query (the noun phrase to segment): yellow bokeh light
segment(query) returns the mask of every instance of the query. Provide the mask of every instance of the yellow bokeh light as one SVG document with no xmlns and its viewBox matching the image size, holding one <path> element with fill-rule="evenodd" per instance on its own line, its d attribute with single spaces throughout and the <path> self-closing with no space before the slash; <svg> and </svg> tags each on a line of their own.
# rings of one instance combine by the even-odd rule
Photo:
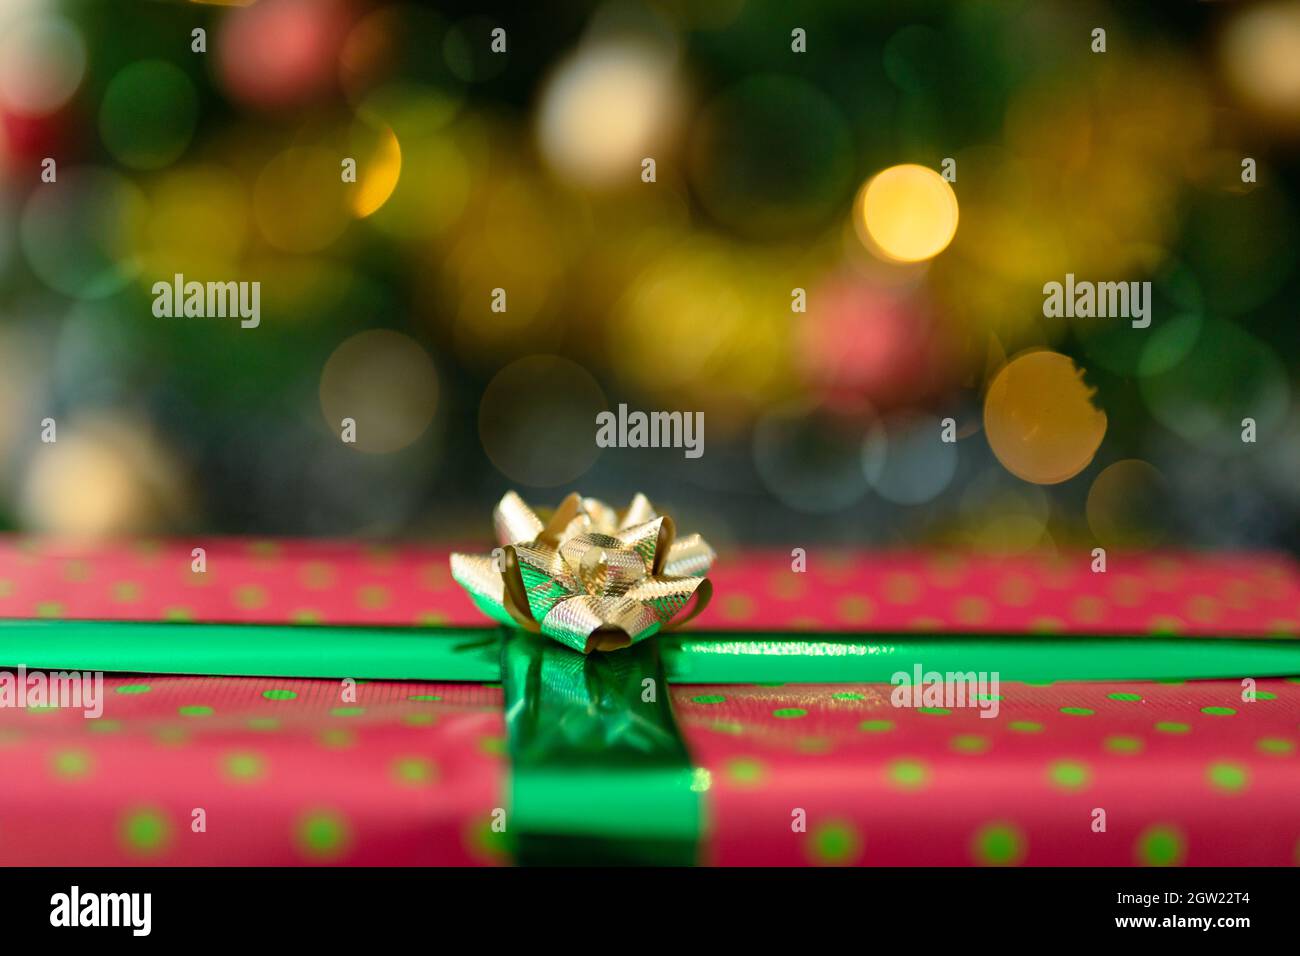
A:
<svg viewBox="0 0 1300 956">
<path fill-rule="evenodd" d="M 553 171 L 573 183 L 584 187 L 637 183 L 642 159 L 661 145 L 678 111 L 673 56 L 650 43 L 630 40 L 608 40 L 585 45 L 558 66 L 545 85 L 538 111 L 537 134 L 541 153 Z"/>
<path fill-rule="evenodd" d="M 58 441 L 42 446 L 41 453 L 32 457 L 21 490 L 21 513 L 28 527 L 59 535 L 94 537 L 135 534 L 175 526 L 193 508 L 178 461 L 147 424 L 129 416 L 97 415 L 68 424 L 59 423 Z"/>
<path fill-rule="evenodd" d="M 351 199 L 352 212 L 359 218 L 366 218 L 383 206 L 397 187 L 402 167 L 402 156 L 400 144 L 392 129 L 385 126 L 376 137 L 354 135 L 354 142 L 364 138 L 368 156 L 359 164 L 357 190 Z"/>
<path fill-rule="evenodd" d="M 859 194 L 855 220 L 864 243 L 881 258 L 898 262 L 917 262 L 933 258 L 949 245 L 957 230 L 959 214 L 957 198 L 949 183 L 936 171 L 919 165 L 905 164 L 885 169 L 870 180 Z"/>
<path fill-rule="evenodd" d="M 355 423 L 352 445 L 358 451 L 375 454 L 390 453 L 407 447 L 424 433 L 434 418 L 439 390 L 438 376 L 432 359 L 415 340 L 399 332 L 383 329 L 372 329 L 355 334 L 338 346 L 327 361 L 321 373 L 319 392 L 321 409 L 328 428 L 337 432 L 346 418 Z"/>
<path fill-rule="evenodd" d="M 1136 459 L 1124 459 L 1108 466 L 1094 480 L 1086 500 L 1086 516 L 1089 527 L 1100 544 L 1108 548 L 1140 549 L 1153 547 L 1163 538 L 1162 505 L 1168 499 L 1169 489 L 1162 474 L 1150 464 Z"/>
<path fill-rule="evenodd" d="M 293 253 L 317 252 L 331 245 L 345 230 L 349 216 L 346 195 L 340 188 L 339 159 L 324 147 L 290 147 L 273 158 L 263 167 L 254 185 L 253 200 L 255 219 L 264 237 L 274 248 Z"/>
<path fill-rule="evenodd" d="M 1006 469 L 1021 479 L 1038 484 L 1056 484 L 1077 475 L 1091 462 L 1108 428 L 1106 415 L 1092 404 L 1093 390 L 1083 381 L 1082 373 L 1068 356 L 1044 350 L 1022 354 L 1002 368 L 989 386 L 984 405 L 984 426 L 991 449 Z"/>
<path fill-rule="evenodd" d="M 232 171 L 216 165 L 191 165 L 166 174 L 152 185 L 144 247 L 140 250 L 143 272 L 149 276 L 170 276 L 177 272 L 197 278 L 220 275 L 235 269 L 247 241 L 250 223 L 245 185 Z"/>
<path fill-rule="evenodd" d="M 1300 8 L 1293 4 L 1265 3 L 1241 11 L 1230 23 L 1222 35 L 1220 52 L 1226 79 L 1233 91 L 1253 109 L 1289 121 L 1295 121 L 1300 115 Z"/>
</svg>

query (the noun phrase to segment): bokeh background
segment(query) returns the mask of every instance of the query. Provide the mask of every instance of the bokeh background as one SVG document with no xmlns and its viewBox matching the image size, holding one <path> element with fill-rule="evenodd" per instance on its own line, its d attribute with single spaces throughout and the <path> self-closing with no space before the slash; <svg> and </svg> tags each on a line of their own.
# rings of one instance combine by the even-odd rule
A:
<svg viewBox="0 0 1300 956">
<path fill-rule="evenodd" d="M 1091 547 L 1297 548 L 1300 488 L 1297 148 L 1300 144 L 1300 5 L 1289 3 L 898 2 L 752 0 L 405 4 L 312 0 L 223 3 L 3 0 L 0 28 L 0 527 L 77 534 L 217 533 L 476 540 L 486 536 L 489 507 L 511 486 L 541 504 L 575 489 L 618 503 L 638 489 L 720 545 L 951 545 L 999 555 Z M 595 414 L 623 401 L 633 409 L 705 412 L 705 454 L 595 447 Z M 1091 281 L 1152 281 L 1154 321 L 1044 319 L 1042 285 L 1070 273 Z M 155 318 L 149 287 L 180 272 L 188 279 L 261 281 L 261 327 L 215 318 Z M 357 419 L 358 443 L 340 441 L 341 417 Z M 358 183 L 341 182 L 341 158 L 357 159 Z M 42 158 L 57 159 L 57 183 L 40 182 Z M 1256 160 L 1257 182 L 1242 183 L 1242 158 Z M 506 29 L 506 53 L 490 52 L 494 28 Z M 791 311 L 792 289 L 806 289 L 807 312 Z M 492 312 L 492 289 L 506 289 L 507 312 Z M 57 442 L 40 441 L 45 417 L 57 421 Z M 807 53 L 791 51 L 793 29 L 806 30 Z M 1241 441 L 1244 417 L 1256 420 L 1257 442 Z M 193 28 L 206 30 L 206 53 L 191 50 Z M 656 182 L 642 182 L 643 158 L 655 158 Z M 1106 53 L 1092 52 L 1095 27 L 1106 29 Z M 959 440 L 940 441 L 949 416 Z M 936 174 L 955 159 L 954 183 Z"/>
</svg>

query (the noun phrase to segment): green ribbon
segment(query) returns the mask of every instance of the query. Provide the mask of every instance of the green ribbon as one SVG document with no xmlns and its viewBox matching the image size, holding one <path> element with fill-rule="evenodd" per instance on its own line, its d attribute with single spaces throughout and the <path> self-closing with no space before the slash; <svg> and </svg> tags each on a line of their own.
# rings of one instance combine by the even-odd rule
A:
<svg viewBox="0 0 1300 956">
<path fill-rule="evenodd" d="M 342 627 L 61 620 L 0 620 L 0 666 L 18 666 L 41 669 L 214 675 L 496 682 L 500 679 L 500 628 L 431 630 L 401 627 Z"/>
<path fill-rule="evenodd" d="M 967 635 L 954 637 L 919 635 L 791 635 L 694 631 L 661 635 L 656 639 L 669 681 L 677 683 L 887 683 L 893 674 L 920 665 L 927 671 L 997 671 L 1002 681 L 1197 679 L 1300 675 L 1300 642 L 1295 639 Z M 502 680 L 501 638 L 509 629 L 302 626 L 78 621 L 0 620 L 0 666 L 70 670 L 318 678 L 496 681 Z"/>
<path fill-rule="evenodd" d="M 642 642 L 618 653 L 583 655 L 537 635 L 515 630 L 502 641 L 501 660 L 511 761 L 511 808 L 507 824 L 517 861 L 524 864 L 687 865 L 695 862 L 702 815 L 700 783 L 672 714 L 665 675 L 656 642 Z"/>
</svg>

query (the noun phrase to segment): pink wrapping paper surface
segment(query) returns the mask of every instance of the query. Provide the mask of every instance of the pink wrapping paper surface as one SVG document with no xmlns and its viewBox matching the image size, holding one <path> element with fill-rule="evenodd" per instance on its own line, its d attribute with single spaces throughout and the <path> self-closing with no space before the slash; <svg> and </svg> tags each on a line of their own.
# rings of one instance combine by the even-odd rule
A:
<svg viewBox="0 0 1300 956">
<path fill-rule="evenodd" d="M 1259 680 L 1257 701 L 1245 702 L 1241 682 L 1002 684 L 999 717 L 982 719 L 977 708 L 938 713 L 890 707 L 887 686 L 674 687 L 674 705 L 693 760 L 709 774 L 702 862 L 725 864 L 1289 864 L 1300 860 L 1300 683 Z M 85 720 L 78 711 L 0 709 L 0 864 L 490 864 L 504 860 L 491 815 L 507 803 L 501 690 L 493 686 L 420 682 L 362 682 L 347 702 L 337 681 L 111 675 L 102 720 Z M 698 625 L 717 629 L 1113 633 L 1177 632 L 1189 636 L 1295 634 L 1300 610 L 1296 568 L 1288 559 L 1264 556 L 1112 556 L 1107 574 L 1091 574 L 1086 558 L 1073 562 L 891 554 L 810 556 L 807 574 L 792 573 L 786 553 L 758 553 L 721 561 L 712 577 L 718 597 Z M 444 549 L 409 546 L 377 549 L 351 543 L 217 540 L 86 547 L 11 537 L 0 542 L 0 617 L 483 625 L 483 619 L 449 578 Z M 191 573 L 193 547 L 206 548 L 207 573 Z M 791 829 L 795 809 L 806 814 L 806 832 Z M 204 810 L 206 833 L 193 831 L 194 810 Z M 1106 832 L 1092 830 L 1097 809 L 1106 811 Z"/>
<path fill-rule="evenodd" d="M 1135 634 L 1171 632 L 1191 636 L 1293 636 L 1300 632 L 1300 570 L 1285 556 L 1166 554 L 1109 556 L 1107 573 L 1091 573 L 1091 556 L 1002 558 L 883 552 L 856 554 L 812 551 L 804 573 L 792 572 L 789 552 L 755 552 L 721 557 L 710 575 L 717 596 L 693 627 L 734 630 Z M 449 576 L 447 548 L 410 545 L 377 547 L 348 542 L 218 539 L 84 546 L 53 540 L 12 537 L 0 540 L 0 618 L 48 617 L 231 622 L 484 626 L 486 620 Z M 207 572 L 192 574 L 192 548 L 205 548 Z"/>
<path fill-rule="evenodd" d="M 76 710 L 0 709 L 0 865 L 297 865 L 341 863 L 362 865 L 489 864 L 501 859 L 491 828 L 493 808 L 501 806 L 505 760 L 501 689 L 469 684 L 382 682 L 356 684 L 356 702 L 345 702 L 338 681 L 156 676 L 107 677 L 104 715 L 89 720 Z M 195 809 L 204 810 L 206 832 L 194 832 Z"/>
<path fill-rule="evenodd" d="M 1262 679 L 1253 702 L 1243 702 L 1241 682 L 1002 684 L 999 717 L 982 719 L 975 708 L 932 713 L 889 706 L 887 685 L 673 688 L 674 705 L 694 761 L 709 772 L 703 862 L 721 865 L 964 865 L 973 863 L 1119 865 L 1146 863 L 1286 865 L 1300 862 L 1300 683 Z M 393 682 L 359 683 L 355 703 L 341 702 L 338 681 L 132 676 L 108 678 L 104 717 L 90 721 L 74 711 L 0 710 L 0 865 L 249 864 L 493 864 L 504 859 L 490 828 L 494 809 L 507 806 L 501 690 L 479 685 Z M 206 811 L 206 833 L 191 829 L 196 807 Z M 1096 808 L 1106 810 L 1106 832 L 1092 831 Z M 796 808 L 806 812 L 806 832 L 791 829 Z"/>
<path fill-rule="evenodd" d="M 1144 865 L 1300 865 L 1300 684 L 1294 679 L 1258 680 L 1254 702 L 1243 701 L 1240 681 L 1148 682 L 1059 682 L 1047 686 L 1002 683 L 998 718 L 981 718 L 976 707 L 935 712 L 890 706 L 888 685 L 675 688 L 677 717 L 695 760 L 710 772 L 708 862 L 721 865 Z M 806 833 L 792 831 L 794 810 L 806 812 Z M 1096 809 L 1105 810 L 1105 832 L 1093 832 Z"/>
</svg>

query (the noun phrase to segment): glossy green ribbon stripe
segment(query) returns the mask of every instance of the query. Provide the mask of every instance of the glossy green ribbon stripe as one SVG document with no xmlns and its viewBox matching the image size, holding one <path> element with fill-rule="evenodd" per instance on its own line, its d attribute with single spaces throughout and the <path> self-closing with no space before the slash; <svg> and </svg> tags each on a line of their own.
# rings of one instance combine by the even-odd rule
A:
<svg viewBox="0 0 1300 956">
<path fill-rule="evenodd" d="M 498 681 L 500 628 L 442 630 L 401 627 L 350 627 L 78 621 L 0 620 L 0 667 L 26 666 L 41 669 L 210 675 L 431 680 Z"/>
<path fill-rule="evenodd" d="M 718 684 L 780 682 L 790 683 L 889 682 L 896 672 L 911 673 L 916 664 L 926 671 L 997 672 L 1001 681 L 1198 679 L 1285 676 L 1300 674 L 1300 641 L 1289 639 L 1157 638 L 972 635 L 949 636 L 821 635 L 705 635 L 697 633 L 663 635 L 659 639 L 669 678 L 673 683 Z"/>
<path fill-rule="evenodd" d="M 1002 681 L 1182 679 L 1300 676 L 1300 641 L 1290 639 L 1150 638 L 980 635 L 940 636 L 752 634 L 690 631 L 657 637 L 668 679 L 677 683 L 845 683 L 888 682 L 893 674 L 919 664 L 928 671 L 998 671 Z M 0 622 L 0 667 L 212 675 L 427 680 L 500 681 L 501 677 L 500 640 L 509 629 L 313 626 L 10 620 Z"/>
<path fill-rule="evenodd" d="M 697 779 L 671 709 L 667 685 L 656 641 L 641 642 L 617 653 L 584 656 L 547 638 L 516 630 L 507 633 L 502 645 L 502 669 L 511 764 L 511 797 L 506 826 L 517 862 L 525 864 L 688 865 L 695 863 L 703 813 Z"/>
</svg>

